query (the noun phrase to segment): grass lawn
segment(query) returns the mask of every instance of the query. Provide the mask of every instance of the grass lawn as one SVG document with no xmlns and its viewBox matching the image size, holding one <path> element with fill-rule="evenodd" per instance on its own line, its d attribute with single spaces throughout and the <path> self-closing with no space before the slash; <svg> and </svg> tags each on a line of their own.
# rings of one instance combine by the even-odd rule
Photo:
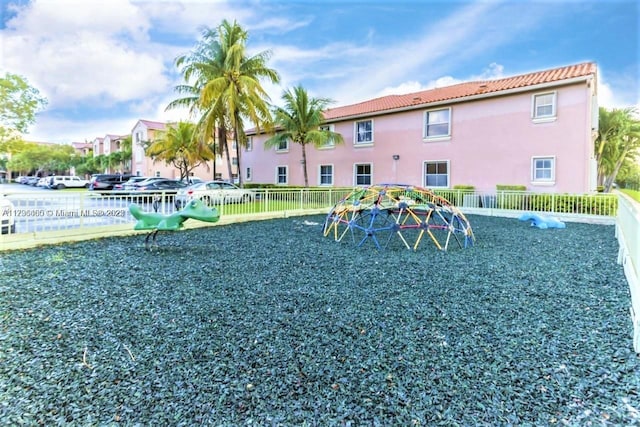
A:
<svg viewBox="0 0 640 427">
<path fill-rule="evenodd" d="M 113 238 L 1 254 L 0 263 L 0 419 L 11 425 L 102 425 L 120 422 L 133 425 L 384 425 L 630 425 L 640 423 L 640 359 L 632 351 L 629 291 L 621 267 L 616 264 L 617 244 L 612 226 L 567 223 L 567 229 L 540 230 L 515 219 L 469 216 L 477 239 L 475 247 L 440 252 L 425 243 L 416 253 L 394 247 L 382 252 L 322 237 L 321 225 L 309 225 L 303 221 L 323 222 L 323 215 L 237 224 L 158 235 L 159 250 L 149 253 L 143 250 L 143 236 Z"/>
<path fill-rule="evenodd" d="M 638 202 L 640 202 L 640 191 L 629 189 L 621 189 L 620 191 L 628 195 Z"/>
</svg>

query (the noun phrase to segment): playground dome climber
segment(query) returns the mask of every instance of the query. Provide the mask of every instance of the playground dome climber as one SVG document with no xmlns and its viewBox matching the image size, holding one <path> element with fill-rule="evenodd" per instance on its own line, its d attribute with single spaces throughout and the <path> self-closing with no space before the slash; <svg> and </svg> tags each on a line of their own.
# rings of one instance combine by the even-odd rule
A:
<svg viewBox="0 0 640 427">
<path fill-rule="evenodd" d="M 333 236 L 335 241 L 343 241 L 347 235 L 359 247 L 370 241 L 378 249 L 386 248 L 395 237 L 408 249 L 416 251 L 423 241 L 432 242 L 439 250 L 446 251 L 454 241 L 460 249 L 472 246 L 475 240 L 471 226 L 463 213 L 444 198 L 427 189 L 409 185 L 397 184 L 380 184 L 362 188 L 356 188 L 333 206 L 326 218 L 323 229 L 324 237 Z"/>
</svg>

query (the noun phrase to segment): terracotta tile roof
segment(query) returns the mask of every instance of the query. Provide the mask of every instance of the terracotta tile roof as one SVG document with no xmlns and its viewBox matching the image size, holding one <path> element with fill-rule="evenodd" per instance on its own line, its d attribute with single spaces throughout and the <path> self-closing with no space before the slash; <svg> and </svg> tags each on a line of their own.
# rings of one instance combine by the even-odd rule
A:
<svg viewBox="0 0 640 427">
<path fill-rule="evenodd" d="M 78 149 L 83 148 L 90 148 L 94 145 L 92 143 L 86 142 L 72 142 L 71 144 L 73 147 Z"/>
<path fill-rule="evenodd" d="M 166 124 L 162 122 L 159 122 L 147 120 L 142 120 L 141 118 L 140 122 L 142 123 L 149 129 L 164 130 L 166 126 Z"/>
<path fill-rule="evenodd" d="M 391 110 L 408 108 L 414 106 L 421 106 L 437 102 L 459 99 L 475 95 L 494 93 L 499 94 L 499 92 L 531 86 L 588 76 L 596 73 L 596 63 L 588 62 L 558 68 L 494 80 L 467 82 L 449 86 L 400 95 L 390 95 L 351 105 L 329 109 L 325 111 L 325 119 L 329 120 L 353 116 L 363 115 Z"/>
</svg>

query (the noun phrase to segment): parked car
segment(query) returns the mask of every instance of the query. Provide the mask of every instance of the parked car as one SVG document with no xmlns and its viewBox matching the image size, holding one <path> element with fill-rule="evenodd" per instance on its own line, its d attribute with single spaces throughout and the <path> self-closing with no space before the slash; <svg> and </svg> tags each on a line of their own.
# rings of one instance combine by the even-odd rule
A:
<svg viewBox="0 0 640 427">
<path fill-rule="evenodd" d="M 122 192 L 125 188 L 127 185 L 130 190 L 136 184 L 140 182 L 148 179 L 148 177 L 142 176 L 131 176 L 127 181 L 120 183 L 114 184 L 113 191 L 116 192 Z"/>
<path fill-rule="evenodd" d="M 80 178 L 76 176 L 60 176 L 59 175 L 48 177 L 50 178 L 48 187 L 54 189 L 77 188 L 89 188 L 89 181 Z"/>
<path fill-rule="evenodd" d="M 252 190 L 243 189 L 225 181 L 209 181 L 207 182 L 197 183 L 179 191 L 176 195 L 176 206 L 180 208 L 184 206 L 189 200 L 195 199 L 199 199 L 209 206 L 217 204 L 251 202 L 256 200 L 256 192 Z"/>
<path fill-rule="evenodd" d="M 39 179 L 36 184 L 36 187 L 48 188 L 49 180 L 50 177 L 43 177 Z"/>
<path fill-rule="evenodd" d="M 123 184 L 129 180 L 133 176 L 129 174 L 95 174 L 91 176 L 89 183 L 89 190 L 96 190 L 98 191 L 103 190 L 107 191 L 109 190 L 113 190 L 117 184 Z"/>
<path fill-rule="evenodd" d="M 122 190 L 125 192 L 129 192 L 136 191 L 139 186 L 143 186 L 157 180 L 163 180 L 168 178 L 156 177 L 133 177 L 123 184 Z"/>
<path fill-rule="evenodd" d="M 11 233 L 15 233 L 15 208 L 12 202 L 7 198 L 0 194 L 0 233 L 3 234 Z"/>
<path fill-rule="evenodd" d="M 40 178 L 41 177 L 35 176 L 28 176 L 23 182 L 23 184 L 34 186 L 36 185 Z"/>
<path fill-rule="evenodd" d="M 160 192 L 177 193 L 178 190 L 187 187 L 187 184 L 179 180 L 167 179 L 154 179 L 156 180 L 143 181 L 136 186 L 135 191 L 138 192 Z"/>
</svg>

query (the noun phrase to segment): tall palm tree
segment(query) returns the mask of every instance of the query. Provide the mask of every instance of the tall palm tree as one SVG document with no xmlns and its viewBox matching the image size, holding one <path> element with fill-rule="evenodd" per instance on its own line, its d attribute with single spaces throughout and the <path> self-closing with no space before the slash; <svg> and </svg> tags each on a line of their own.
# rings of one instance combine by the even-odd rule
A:
<svg viewBox="0 0 640 427">
<path fill-rule="evenodd" d="M 201 91 L 205 84 L 217 74 L 217 67 L 213 66 L 218 56 L 218 49 L 214 31 L 206 29 L 203 35 L 203 41 L 199 43 L 193 51 L 188 54 L 177 57 L 176 65 L 180 70 L 186 83 L 175 87 L 175 91 L 182 96 L 170 102 L 164 110 L 187 108 L 191 117 L 198 119 L 197 124 L 198 136 L 207 143 L 214 156 L 213 163 L 213 176 L 216 177 L 216 155 L 222 155 L 226 147 L 226 139 L 220 137 L 220 133 L 216 134 L 216 130 L 220 130 L 224 120 L 224 115 L 213 111 L 202 104 L 201 99 Z M 216 145 L 216 138 L 220 138 L 219 143 Z"/>
<path fill-rule="evenodd" d="M 343 143 L 342 135 L 320 127 L 324 124 L 323 110 L 333 101 L 327 98 L 309 98 L 307 91 L 300 85 L 290 90 L 285 91 L 282 96 L 284 107 L 276 107 L 274 115 L 275 126 L 280 129 L 264 143 L 266 148 L 276 147 L 287 140 L 301 145 L 302 149 L 302 161 L 305 187 L 308 187 L 308 180 L 306 150 L 307 145 L 321 146 L 330 141 L 336 144 Z"/>
<path fill-rule="evenodd" d="M 274 83 L 279 83 L 279 76 L 276 71 L 265 66 L 271 55 L 271 51 L 264 51 L 252 56 L 247 56 L 246 45 L 248 34 L 236 21 L 232 23 L 224 19 L 218 28 L 218 47 L 217 76 L 205 85 L 201 94 L 201 100 L 204 105 L 210 106 L 215 111 L 223 112 L 225 119 L 225 128 L 231 131 L 236 142 L 236 153 L 238 168 L 239 183 L 242 184 L 240 148 L 246 144 L 246 137 L 244 133 L 244 118 L 253 123 L 259 131 L 263 127 L 270 127 L 271 119 L 268 101 L 269 97 L 259 80 L 265 78 Z M 227 156 L 228 164 L 232 163 Z"/>
<path fill-rule="evenodd" d="M 603 186 L 606 192 L 610 191 L 617 175 L 625 161 L 635 156 L 640 148 L 640 121 L 636 117 L 637 111 L 631 108 L 607 110 L 601 107 L 599 111 L 599 126 L 598 135 L 595 142 L 595 155 L 598 167 L 598 184 Z"/>
<path fill-rule="evenodd" d="M 203 39 L 192 53 L 178 58 L 176 62 L 187 82 L 192 79 L 193 84 L 180 86 L 176 89 L 187 96 L 171 103 L 167 108 L 189 106 L 191 111 L 201 114 L 198 127 L 203 135 L 212 136 L 217 129 L 219 147 L 222 153 L 226 155 L 229 176 L 232 176 L 231 160 L 227 142 L 231 132 L 236 142 L 239 178 L 242 186 L 242 178 L 240 160 L 240 147 L 246 143 L 246 137 L 244 133 L 244 119 L 250 121 L 259 129 L 270 125 L 269 97 L 260 83 L 260 79 L 265 78 L 276 84 L 279 80 L 278 72 L 265 66 L 271 54 L 268 50 L 252 56 L 247 56 L 245 45 L 248 38 L 247 32 L 236 22 L 231 23 L 224 19 L 216 31 L 209 29 L 203 33 Z"/>
</svg>

